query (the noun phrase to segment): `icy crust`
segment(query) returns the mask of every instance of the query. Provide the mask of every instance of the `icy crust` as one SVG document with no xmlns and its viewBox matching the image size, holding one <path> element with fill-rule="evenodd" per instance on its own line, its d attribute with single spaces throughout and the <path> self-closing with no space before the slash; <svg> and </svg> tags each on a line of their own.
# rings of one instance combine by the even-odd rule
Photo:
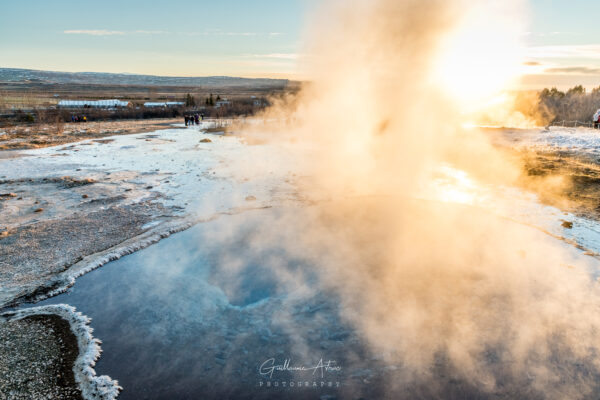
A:
<svg viewBox="0 0 600 400">
<path fill-rule="evenodd" d="M 71 330 L 77 339 L 79 354 L 73 366 L 74 377 L 82 393 L 83 398 L 87 400 L 109 400 L 116 399 L 122 389 L 116 381 L 105 375 L 97 376 L 94 367 L 101 353 L 100 340 L 92 336 L 93 330 L 89 325 L 91 319 L 77 311 L 74 307 L 64 304 L 50 305 L 25 309 L 3 314 L 1 315 L 6 318 L 16 320 L 35 315 L 56 315 L 69 322 Z"/>
</svg>

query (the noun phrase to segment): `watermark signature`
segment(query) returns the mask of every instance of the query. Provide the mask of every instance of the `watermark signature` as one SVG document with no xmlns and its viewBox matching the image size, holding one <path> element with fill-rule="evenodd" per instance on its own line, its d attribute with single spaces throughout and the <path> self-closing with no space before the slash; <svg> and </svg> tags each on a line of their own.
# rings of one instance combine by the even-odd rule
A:
<svg viewBox="0 0 600 400">
<path fill-rule="evenodd" d="M 313 377 L 316 373 L 320 373 L 320 377 L 323 378 L 326 372 L 337 372 L 341 371 L 341 366 L 337 365 L 336 360 L 327 360 L 325 363 L 322 358 L 314 366 L 296 365 L 292 365 L 290 359 L 285 359 L 283 364 L 275 364 L 275 358 L 270 358 L 262 363 L 259 368 L 259 373 L 264 376 L 268 376 L 272 378 L 275 371 L 305 371 L 312 372 Z"/>
<path fill-rule="evenodd" d="M 316 363 L 308 365 L 300 364 L 293 364 L 290 358 L 284 359 L 282 363 L 277 363 L 275 358 L 270 358 L 261 363 L 257 371 L 266 380 L 259 380 L 259 387 L 314 387 L 312 388 L 336 387 L 340 387 L 340 382 L 333 380 L 326 380 L 325 377 L 328 373 L 339 373 L 343 368 L 334 360 L 328 360 L 324 361 L 322 357 Z M 279 372 L 290 372 L 298 374 L 299 380 L 273 380 L 274 375 Z M 304 380 L 308 378 L 311 381 Z M 318 382 L 314 379 L 320 379 Z"/>
</svg>

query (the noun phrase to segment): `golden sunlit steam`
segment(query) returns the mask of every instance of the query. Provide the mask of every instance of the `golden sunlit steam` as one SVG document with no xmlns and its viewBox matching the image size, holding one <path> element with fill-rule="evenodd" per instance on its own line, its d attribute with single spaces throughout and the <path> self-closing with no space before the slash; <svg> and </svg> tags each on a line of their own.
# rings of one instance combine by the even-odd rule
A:
<svg viewBox="0 0 600 400">
<path fill-rule="evenodd" d="M 272 140 L 295 143 L 300 159 L 306 162 L 302 187 L 303 195 L 317 203 L 329 200 L 317 210 L 295 212 L 276 229 L 276 237 L 263 236 L 266 243 L 279 242 L 287 230 L 293 230 L 287 251 L 311 255 L 323 289 L 339 298 L 342 315 L 395 371 L 388 381 L 393 398 L 582 398 L 594 388 L 599 364 L 591 355 L 600 351 L 595 332 L 600 331 L 600 295 L 587 276 L 563 265 L 587 266 L 553 238 L 469 206 L 474 201 L 478 186 L 514 183 L 521 169 L 503 156 L 478 128 L 465 129 L 464 109 L 484 104 L 493 105 L 497 117 L 512 117 L 500 111 L 507 97 L 496 97 L 520 71 L 520 37 L 524 1 L 354 0 L 327 2 L 316 11 L 310 27 L 307 66 L 311 81 L 292 102 L 280 104 L 266 111 L 265 120 L 290 122 L 274 126 Z M 466 382 L 467 389 L 453 397 L 445 391 L 453 385 L 445 380 Z M 291 273 L 290 287 L 298 287 L 298 277 Z M 423 188 L 429 188 L 430 199 L 422 200 Z M 509 209 L 513 204 L 497 204 L 497 209 Z M 436 376 L 441 365 L 449 368 Z M 270 128 L 261 125 L 261 135 Z M 577 372 L 583 362 L 585 372 Z"/>
</svg>

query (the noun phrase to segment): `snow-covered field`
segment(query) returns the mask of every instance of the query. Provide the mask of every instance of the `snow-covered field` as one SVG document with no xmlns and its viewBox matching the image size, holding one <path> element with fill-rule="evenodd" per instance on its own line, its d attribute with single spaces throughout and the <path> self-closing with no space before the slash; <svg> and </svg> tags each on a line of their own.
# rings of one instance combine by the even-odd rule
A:
<svg viewBox="0 0 600 400">
<path fill-rule="evenodd" d="M 169 129 L 148 133 L 110 137 L 99 140 L 89 140 L 69 145 L 22 151 L 23 157 L 0 160 L 0 179 L 13 180 L 25 177 L 34 178 L 69 176 L 96 179 L 101 183 L 122 189 L 115 191 L 133 201 L 158 196 L 166 207 L 176 207 L 184 214 L 211 215 L 216 212 L 247 205 L 249 195 L 256 198 L 255 205 L 268 205 L 273 198 L 282 199 L 292 197 L 293 187 L 290 183 L 293 164 L 289 157 L 280 147 L 276 152 L 270 145 L 246 146 L 239 137 L 207 134 L 202 133 L 202 126 L 185 129 Z M 207 138 L 211 142 L 201 142 Z"/>
</svg>

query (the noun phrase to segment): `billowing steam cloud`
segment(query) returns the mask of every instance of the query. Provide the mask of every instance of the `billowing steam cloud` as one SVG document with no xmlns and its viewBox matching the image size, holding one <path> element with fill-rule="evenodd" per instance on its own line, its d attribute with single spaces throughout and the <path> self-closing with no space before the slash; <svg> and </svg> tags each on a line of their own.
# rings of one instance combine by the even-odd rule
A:
<svg viewBox="0 0 600 400">
<path fill-rule="evenodd" d="M 308 30 L 310 83 L 294 101 L 270 109 L 265 117 L 288 122 L 273 128 L 272 139 L 292 139 L 299 149 L 312 148 L 306 161 L 309 180 L 302 183 L 304 194 L 330 202 L 271 221 L 254 246 L 267 246 L 275 240 L 286 248 L 289 257 L 311 258 L 320 283 L 304 283 L 316 291 L 332 293 L 339 297 L 342 317 L 353 325 L 374 351 L 385 355 L 386 362 L 402 366 L 389 386 L 390 393 L 403 393 L 407 398 L 443 396 L 451 392 L 452 380 L 464 382 L 469 388 L 456 397 L 549 398 L 588 398 L 597 389 L 600 316 L 599 288 L 588 274 L 594 260 L 580 256 L 560 242 L 530 228 L 506 221 L 480 210 L 439 201 L 416 200 L 442 165 L 451 165 L 484 182 L 507 183 L 516 177 L 518 169 L 500 155 L 477 130 L 462 130 L 461 104 L 438 79 L 449 37 L 464 28 L 463 15 L 471 10 L 471 2 L 439 0 L 368 0 L 331 2 L 320 7 Z M 476 16 L 481 19 L 473 36 L 514 38 L 521 22 L 511 19 L 522 11 L 522 2 L 476 2 Z M 274 270 L 283 286 L 300 287 L 304 275 L 298 271 Z M 495 44 L 502 60 L 519 60 L 501 42 Z M 416 383 L 425 385 L 427 392 L 410 392 Z M 496 62 L 492 53 L 484 52 L 481 56 Z M 488 79 L 495 78 L 486 71 L 480 71 Z M 488 64 L 482 61 L 476 67 L 485 69 Z M 458 72 L 455 65 L 447 78 Z"/>
</svg>

